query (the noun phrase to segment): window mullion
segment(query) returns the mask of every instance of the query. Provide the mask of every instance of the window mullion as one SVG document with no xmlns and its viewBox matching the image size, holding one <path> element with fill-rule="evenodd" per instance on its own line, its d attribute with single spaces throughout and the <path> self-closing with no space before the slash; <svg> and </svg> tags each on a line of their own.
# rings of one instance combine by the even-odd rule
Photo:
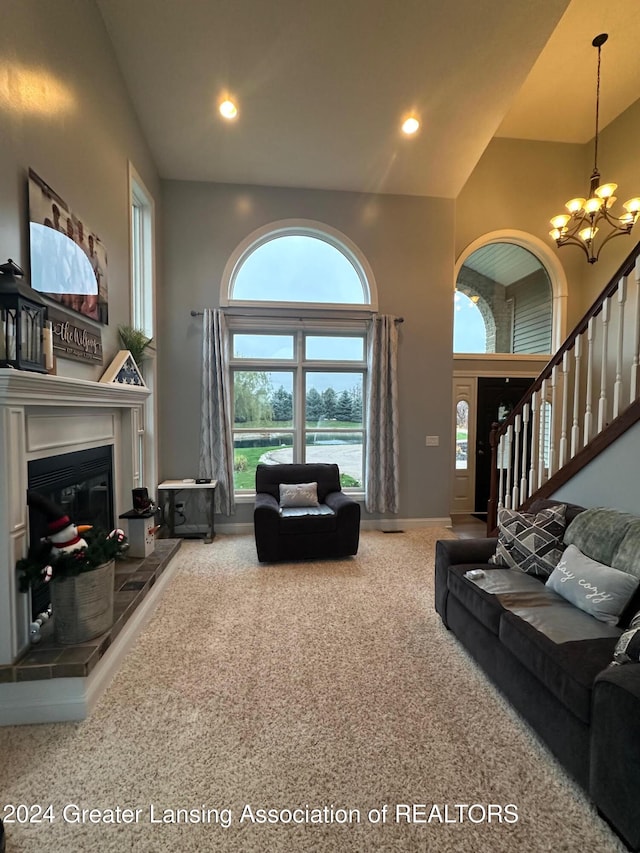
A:
<svg viewBox="0 0 640 853">
<path fill-rule="evenodd" d="M 305 461 L 305 383 L 306 385 L 305 372 L 301 366 L 303 361 L 304 351 L 304 334 L 302 330 L 298 330 L 296 334 L 296 375 L 295 379 L 297 392 L 295 397 L 296 401 L 294 420 L 295 437 L 294 448 L 294 459 L 300 463 Z"/>
</svg>

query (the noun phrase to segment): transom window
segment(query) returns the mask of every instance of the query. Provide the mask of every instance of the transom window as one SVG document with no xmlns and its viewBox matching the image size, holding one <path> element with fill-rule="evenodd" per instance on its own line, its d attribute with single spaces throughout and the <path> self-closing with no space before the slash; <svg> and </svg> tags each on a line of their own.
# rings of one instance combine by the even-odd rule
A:
<svg viewBox="0 0 640 853">
<path fill-rule="evenodd" d="M 548 271 L 536 255 L 519 245 L 506 242 L 492 242 L 477 249 L 466 258 L 457 275 L 455 298 L 454 329 L 454 353 L 480 353 L 547 354 L 552 350 L 553 293 Z"/>
<path fill-rule="evenodd" d="M 359 490 L 363 487 L 364 399 L 366 366 L 365 357 L 365 332 L 361 325 L 360 331 L 334 333 L 329 331 L 283 330 L 273 333 L 232 330 L 231 363 L 233 398 L 234 482 L 236 493 L 249 493 L 255 490 L 255 472 L 258 463 L 330 462 L 339 464 L 343 489 Z"/>
<path fill-rule="evenodd" d="M 255 231 L 239 245 L 227 263 L 223 276 L 221 298 L 221 305 L 266 305 L 270 307 L 298 305 L 316 309 L 376 309 L 376 298 L 372 272 L 362 253 L 346 236 L 326 225 L 308 220 L 284 220 Z"/>
</svg>

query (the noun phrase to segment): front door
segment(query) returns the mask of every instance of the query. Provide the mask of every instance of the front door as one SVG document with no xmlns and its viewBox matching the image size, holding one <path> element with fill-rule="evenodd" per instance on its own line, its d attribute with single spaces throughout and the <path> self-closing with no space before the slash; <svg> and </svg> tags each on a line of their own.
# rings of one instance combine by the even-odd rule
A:
<svg viewBox="0 0 640 853">
<path fill-rule="evenodd" d="M 492 423 L 504 421 L 533 382 L 534 378 L 509 378 L 479 377 L 477 381 L 477 406 L 476 429 L 475 470 L 475 513 L 486 514 L 490 491 L 491 467 L 491 450 L 489 440 Z"/>
</svg>

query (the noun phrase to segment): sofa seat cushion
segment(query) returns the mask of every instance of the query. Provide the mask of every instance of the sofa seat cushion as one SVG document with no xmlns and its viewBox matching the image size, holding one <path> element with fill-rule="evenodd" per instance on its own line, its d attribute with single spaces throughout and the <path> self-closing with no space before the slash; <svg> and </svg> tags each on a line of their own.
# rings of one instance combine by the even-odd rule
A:
<svg viewBox="0 0 640 853">
<path fill-rule="evenodd" d="M 505 606 L 525 601 L 527 597 L 544 588 L 540 580 L 530 575 L 506 568 L 500 568 L 487 564 L 450 566 L 448 574 L 448 587 L 450 592 L 489 630 L 497 636 L 499 632 L 500 619 L 505 610 Z M 483 569 L 484 577 L 471 580 L 464 576 L 471 569 Z"/>
<path fill-rule="evenodd" d="M 328 508 L 328 513 L 320 508 L 327 505 L 320 505 L 318 513 L 308 511 L 303 513 L 291 512 L 290 514 L 283 510 L 279 518 L 279 533 L 283 535 L 294 534 L 321 534 L 334 533 L 337 529 L 337 514 Z"/>
<path fill-rule="evenodd" d="M 591 691 L 595 678 L 610 662 L 621 629 L 600 622 L 551 593 L 543 590 L 537 603 L 505 612 L 500 623 L 499 637 L 504 646 L 560 701 L 577 717 L 588 725 L 590 721 Z M 545 603 L 545 596 L 553 596 L 558 601 Z"/>
</svg>

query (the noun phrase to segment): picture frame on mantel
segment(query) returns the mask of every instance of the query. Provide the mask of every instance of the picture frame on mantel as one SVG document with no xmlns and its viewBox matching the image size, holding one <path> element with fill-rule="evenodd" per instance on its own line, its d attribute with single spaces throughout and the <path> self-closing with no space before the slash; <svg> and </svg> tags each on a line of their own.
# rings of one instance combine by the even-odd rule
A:
<svg viewBox="0 0 640 853">
<path fill-rule="evenodd" d="M 107 383 L 125 385 L 140 388 L 147 388 L 146 384 L 138 367 L 130 351 L 126 350 L 120 350 L 117 354 L 100 379 L 100 383 Z"/>
</svg>

